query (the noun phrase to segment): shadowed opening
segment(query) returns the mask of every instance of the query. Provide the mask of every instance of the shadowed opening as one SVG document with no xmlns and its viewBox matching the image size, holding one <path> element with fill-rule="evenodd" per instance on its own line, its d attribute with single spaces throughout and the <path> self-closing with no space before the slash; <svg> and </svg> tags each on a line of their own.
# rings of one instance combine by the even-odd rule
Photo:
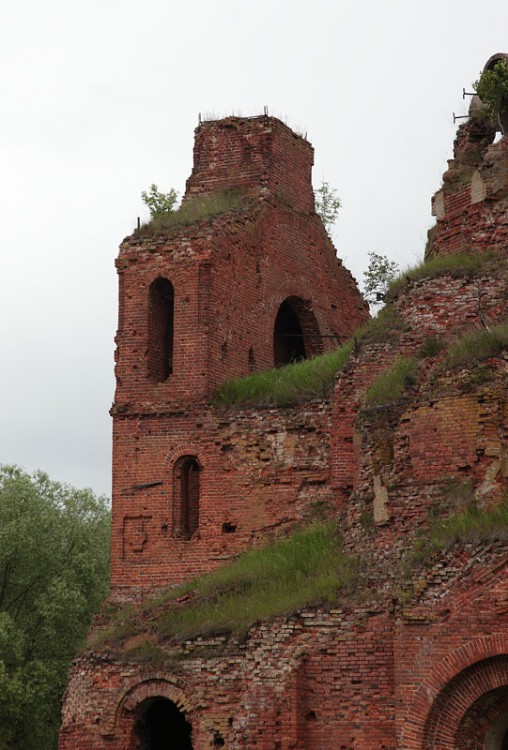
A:
<svg viewBox="0 0 508 750">
<path fill-rule="evenodd" d="M 176 462 L 174 470 L 174 537 L 184 539 L 190 539 L 199 526 L 200 466 L 195 456 L 183 456 Z"/>
<path fill-rule="evenodd" d="M 191 734 L 192 728 L 184 715 L 172 701 L 164 698 L 150 698 L 142 703 L 137 709 L 138 719 L 135 729 L 136 734 L 139 740 L 136 750 L 192 750 Z"/>
<path fill-rule="evenodd" d="M 273 339 L 274 359 L 274 367 L 280 367 L 290 363 L 295 362 L 320 354 L 323 350 L 322 339 L 317 322 L 311 308 L 311 303 L 297 297 L 288 297 L 280 306 L 275 322 Z"/>
<path fill-rule="evenodd" d="M 149 292 L 148 317 L 148 346 L 147 350 L 148 366 L 148 376 L 156 382 L 164 382 L 173 372 L 174 309 L 174 288 L 170 281 L 164 278 L 158 278 L 150 285 Z"/>
</svg>

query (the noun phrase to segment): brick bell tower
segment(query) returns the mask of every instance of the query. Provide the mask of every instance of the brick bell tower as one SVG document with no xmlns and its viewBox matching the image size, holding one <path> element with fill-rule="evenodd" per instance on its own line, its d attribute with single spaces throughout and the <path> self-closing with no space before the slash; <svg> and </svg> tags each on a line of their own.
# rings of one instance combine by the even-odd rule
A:
<svg viewBox="0 0 508 750">
<path fill-rule="evenodd" d="M 225 499 L 232 491 L 212 434 L 220 416 L 209 404 L 214 392 L 224 381 L 334 349 L 369 315 L 352 275 L 343 267 L 315 209 L 311 178 L 313 147 L 276 118 L 263 116 L 203 122 L 196 130 L 193 171 L 187 183 L 184 204 L 234 195 L 228 209 L 203 219 L 177 224 L 162 233 L 143 229 L 123 241 L 117 261 L 119 280 L 119 320 L 116 341 L 116 390 L 113 408 L 113 510 L 111 596 L 125 599 L 176 584 L 210 569 L 245 545 L 256 529 L 255 513 L 240 519 L 235 544 L 223 540 L 229 522 L 224 510 Z"/>
</svg>

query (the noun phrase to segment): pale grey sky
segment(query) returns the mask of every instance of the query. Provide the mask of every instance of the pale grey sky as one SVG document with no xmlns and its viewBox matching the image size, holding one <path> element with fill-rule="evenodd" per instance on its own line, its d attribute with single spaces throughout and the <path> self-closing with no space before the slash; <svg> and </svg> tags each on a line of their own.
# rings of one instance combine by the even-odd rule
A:
<svg viewBox="0 0 508 750">
<path fill-rule="evenodd" d="M 130 233 L 143 209 L 139 193 L 153 183 L 182 192 L 191 168 L 193 136 L 199 113 L 259 115 L 264 107 L 307 135 L 315 148 L 314 185 L 324 178 L 338 191 L 344 205 L 333 236 L 339 254 L 360 282 L 370 249 L 386 255 L 407 267 L 422 257 L 427 229 L 431 226 L 430 199 L 439 186 L 455 133 L 451 112 L 465 113 L 461 87 L 469 88 L 491 53 L 508 50 L 508 3 L 496 0 L 482 6 L 475 0 L 246 0 L 196 0 L 186 3 L 167 0 L 17 0 L 0 8 L 0 201 L 2 220 L 0 311 L 1 366 L 0 462 L 47 470 L 52 478 L 110 494 L 110 423 L 108 412 L 113 396 L 113 338 L 116 326 L 116 280 L 113 262 L 121 239 Z"/>
</svg>

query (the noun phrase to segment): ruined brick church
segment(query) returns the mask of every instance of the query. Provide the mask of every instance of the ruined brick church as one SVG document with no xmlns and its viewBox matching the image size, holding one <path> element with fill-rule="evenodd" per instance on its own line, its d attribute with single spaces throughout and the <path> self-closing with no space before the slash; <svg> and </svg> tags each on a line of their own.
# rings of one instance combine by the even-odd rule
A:
<svg viewBox="0 0 508 750">
<path fill-rule="evenodd" d="M 437 224 L 429 234 L 425 265 L 393 286 L 380 324 L 368 326 L 368 310 L 350 273 L 342 265 L 316 211 L 311 183 L 313 147 L 276 118 L 262 116 L 202 122 L 196 130 L 193 167 L 183 204 L 229 193 L 240 197 L 225 210 L 157 232 L 137 231 L 122 243 L 118 259 L 119 297 L 113 439 L 113 507 L 110 600 L 92 628 L 89 647 L 73 663 L 63 710 L 60 750 L 202 750 L 221 747 L 239 750 L 508 750 L 508 555 L 506 530 L 455 541 L 417 561 L 414 550 L 434 522 L 471 506 L 494 513 L 505 502 L 508 489 L 508 350 L 456 361 L 450 354 L 467 331 L 492 336 L 508 315 L 508 140 L 493 122 L 473 116 L 458 129 L 454 152 L 432 205 Z M 147 615 L 142 628 L 113 647 L 108 639 L 108 610 L 124 608 L 127 618 L 160 592 L 219 568 L 243 552 L 309 524 L 317 510 L 338 523 L 346 551 L 362 557 L 361 586 L 332 605 L 317 605 L 252 626 L 244 639 L 220 633 L 180 643 L 159 638 Z M 220 407 L 212 404 L 213 393 L 226 381 L 331 351 L 353 336 L 354 344 L 331 393 L 292 405 Z M 365 394 L 404 357 L 418 363 L 413 378 L 392 401 L 372 405 Z M 486 67 L 508 56 L 495 55 Z"/>
</svg>

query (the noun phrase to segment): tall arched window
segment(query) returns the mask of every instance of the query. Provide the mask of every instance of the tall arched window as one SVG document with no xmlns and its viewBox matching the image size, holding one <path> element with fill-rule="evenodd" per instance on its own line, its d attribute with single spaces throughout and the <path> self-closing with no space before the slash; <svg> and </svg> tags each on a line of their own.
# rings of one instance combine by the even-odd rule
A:
<svg viewBox="0 0 508 750">
<path fill-rule="evenodd" d="M 176 463 L 174 469 L 174 481 L 173 486 L 174 496 L 173 519 L 173 533 L 176 538 L 190 539 L 197 529 L 199 525 L 200 473 L 200 466 L 195 456 L 183 456 Z"/>
<path fill-rule="evenodd" d="M 311 308 L 310 302 L 294 296 L 287 298 L 281 305 L 275 320 L 273 341 L 274 355 L 274 366 L 278 367 L 313 356 L 322 352 L 322 339 L 317 322 Z"/>
<path fill-rule="evenodd" d="M 148 377 L 157 382 L 164 382 L 173 372 L 174 307 L 174 289 L 172 283 L 166 278 L 157 278 L 150 286 L 149 290 L 148 311 L 148 345 L 147 349 L 148 363 Z"/>
</svg>

